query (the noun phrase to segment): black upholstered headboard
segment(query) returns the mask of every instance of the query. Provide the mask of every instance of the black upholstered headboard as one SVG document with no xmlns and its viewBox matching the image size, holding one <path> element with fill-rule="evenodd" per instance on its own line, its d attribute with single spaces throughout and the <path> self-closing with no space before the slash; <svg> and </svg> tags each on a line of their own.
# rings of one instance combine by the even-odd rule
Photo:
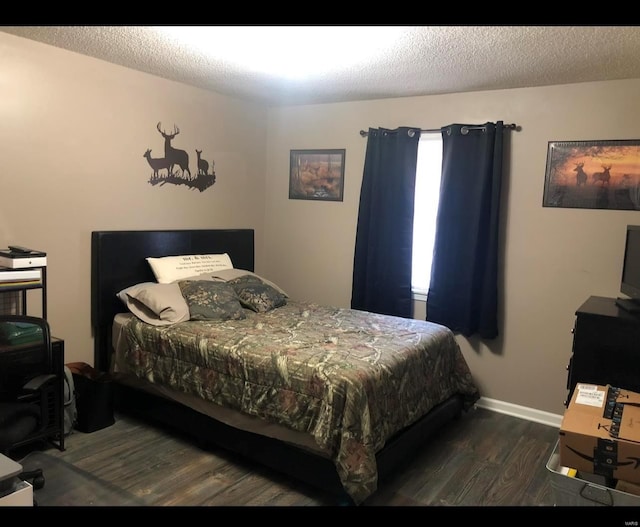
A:
<svg viewBox="0 0 640 527">
<path fill-rule="evenodd" d="M 145 258 L 194 254 L 209 254 L 228 253 L 235 268 L 254 271 L 254 229 L 228 229 L 210 230 L 200 229 L 196 230 L 101 231 L 92 231 L 91 254 L 91 317 L 94 334 L 94 364 L 96 368 L 103 371 L 107 370 L 111 353 L 111 327 L 114 315 L 123 311 L 124 306 L 115 294 L 124 288 L 144 281 L 155 281 L 155 278 Z"/>
</svg>

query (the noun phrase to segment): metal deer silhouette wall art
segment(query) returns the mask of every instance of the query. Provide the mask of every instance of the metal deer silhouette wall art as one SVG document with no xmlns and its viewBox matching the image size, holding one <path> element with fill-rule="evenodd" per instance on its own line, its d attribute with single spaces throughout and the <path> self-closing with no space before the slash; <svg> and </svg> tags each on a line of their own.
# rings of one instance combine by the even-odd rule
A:
<svg viewBox="0 0 640 527">
<path fill-rule="evenodd" d="M 216 183 L 216 176 L 214 168 L 215 163 L 212 159 L 211 164 L 202 157 L 203 150 L 195 148 L 197 163 L 197 168 L 193 173 L 189 167 L 190 157 L 187 151 L 176 147 L 171 143 L 181 131 L 174 123 L 172 132 L 168 132 L 162 128 L 161 122 L 158 122 L 156 128 L 164 140 L 164 157 L 152 157 L 152 149 L 147 149 L 143 155 L 152 171 L 148 182 L 152 185 L 158 185 L 162 186 L 166 184 L 183 185 L 202 192 Z"/>
</svg>

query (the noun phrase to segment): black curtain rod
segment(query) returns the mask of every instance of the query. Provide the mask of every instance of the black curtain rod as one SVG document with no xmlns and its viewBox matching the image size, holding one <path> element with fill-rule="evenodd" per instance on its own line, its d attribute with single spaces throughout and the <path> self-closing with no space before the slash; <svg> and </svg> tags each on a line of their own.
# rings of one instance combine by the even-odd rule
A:
<svg viewBox="0 0 640 527">
<path fill-rule="evenodd" d="M 462 133 L 464 134 L 466 130 L 472 130 L 483 129 L 484 127 L 485 126 L 481 125 L 476 126 L 462 126 Z M 505 129 L 512 129 L 516 131 L 520 131 L 520 127 L 515 124 L 504 124 L 503 127 Z M 441 132 L 442 128 L 437 129 L 420 129 L 420 133 L 434 133 Z M 360 130 L 360 136 L 364 137 L 368 136 L 368 131 Z"/>
</svg>

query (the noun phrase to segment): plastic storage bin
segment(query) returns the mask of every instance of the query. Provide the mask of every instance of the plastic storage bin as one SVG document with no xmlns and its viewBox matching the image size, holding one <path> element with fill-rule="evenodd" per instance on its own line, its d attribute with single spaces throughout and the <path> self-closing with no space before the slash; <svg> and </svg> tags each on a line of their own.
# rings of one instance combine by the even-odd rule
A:
<svg viewBox="0 0 640 527">
<path fill-rule="evenodd" d="M 554 505 L 560 506 L 640 506 L 640 496 L 628 493 L 582 479 L 578 476 L 572 477 L 561 472 L 562 468 L 559 463 L 558 443 L 555 448 L 546 465 L 550 478 L 554 499 Z"/>
</svg>

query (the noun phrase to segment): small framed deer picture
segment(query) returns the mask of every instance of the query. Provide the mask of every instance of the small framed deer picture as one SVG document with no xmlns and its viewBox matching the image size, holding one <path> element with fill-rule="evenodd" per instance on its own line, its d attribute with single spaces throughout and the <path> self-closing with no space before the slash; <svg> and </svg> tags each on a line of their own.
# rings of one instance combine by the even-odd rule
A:
<svg viewBox="0 0 640 527">
<path fill-rule="evenodd" d="M 549 142 L 548 147 L 543 202 L 543 207 L 583 208 L 627 210 L 640 210 L 640 140 L 595 140 L 584 141 Z"/>
<path fill-rule="evenodd" d="M 343 201 L 345 158 L 345 149 L 327 149 L 323 150 L 290 150 L 289 199 L 319 200 L 326 201 Z"/>
</svg>

